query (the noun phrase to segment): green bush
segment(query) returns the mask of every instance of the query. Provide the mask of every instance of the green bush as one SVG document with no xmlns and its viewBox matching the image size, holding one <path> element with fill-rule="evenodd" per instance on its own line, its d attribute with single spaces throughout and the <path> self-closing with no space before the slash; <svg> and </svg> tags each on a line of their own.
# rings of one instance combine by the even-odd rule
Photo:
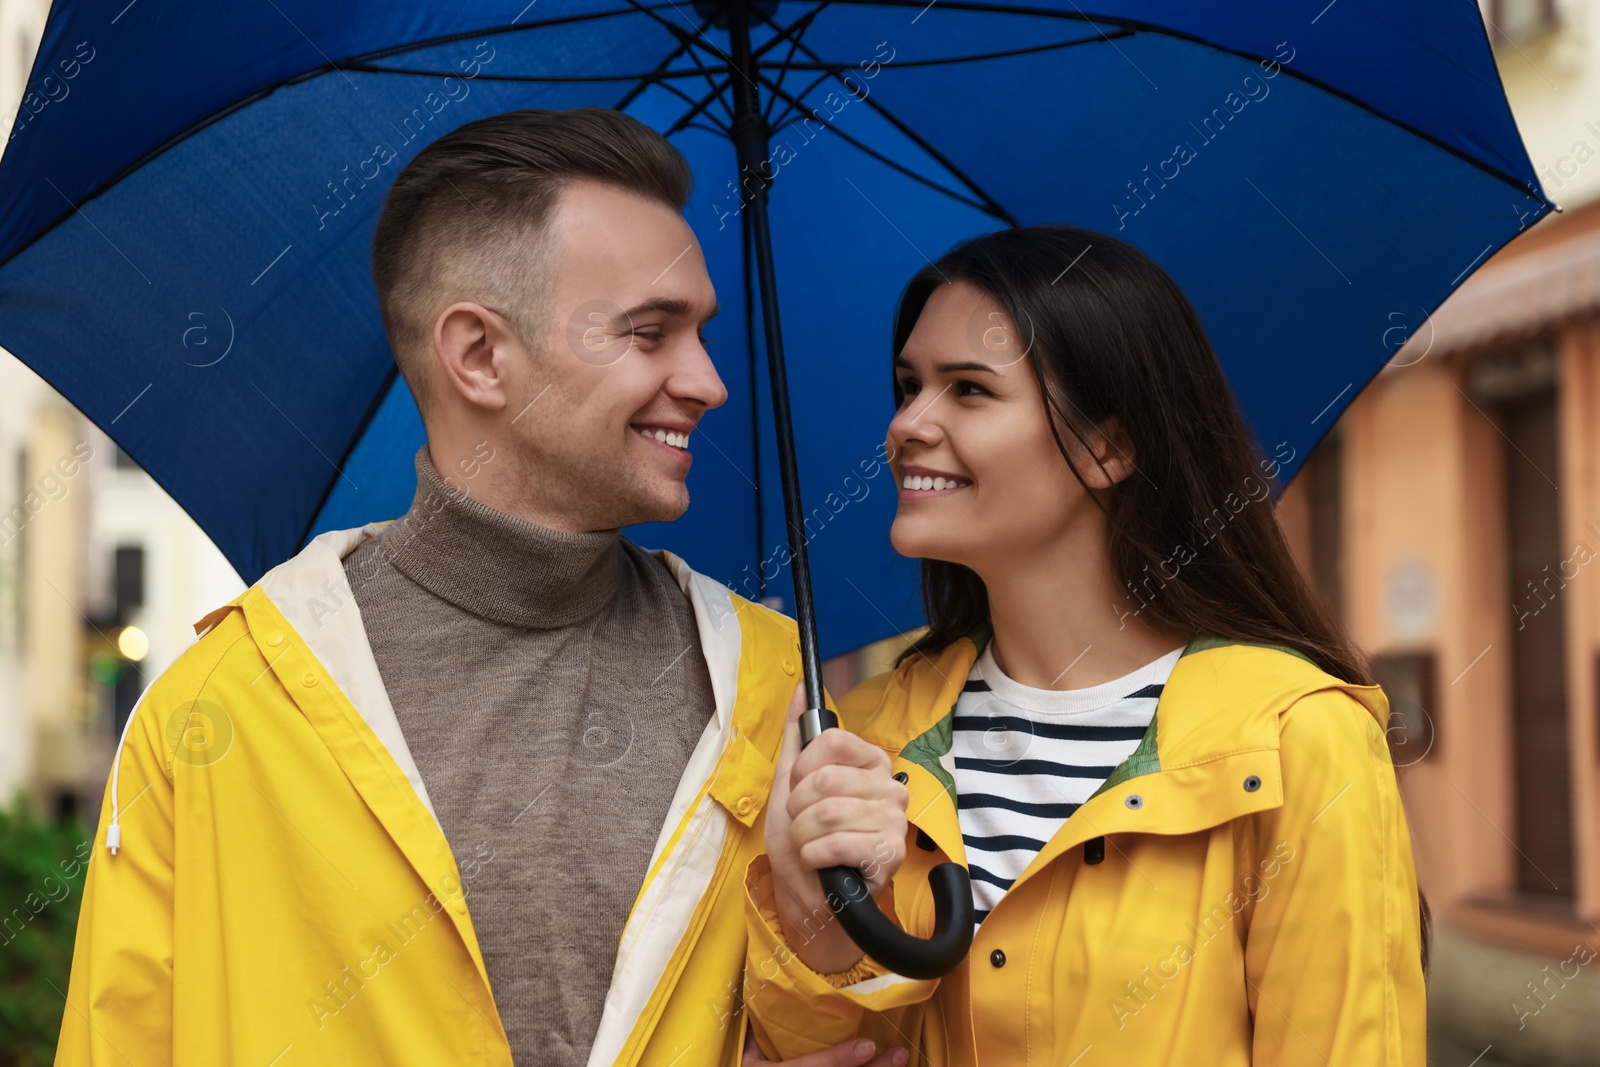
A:
<svg viewBox="0 0 1600 1067">
<path fill-rule="evenodd" d="M 77 821 L 52 823 L 34 818 L 20 793 L 8 811 L 0 807 L 0 1067 L 43 1067 L 52 1063 L 63 1014 L 78 913 L 91 844 Z"/>
</svg>

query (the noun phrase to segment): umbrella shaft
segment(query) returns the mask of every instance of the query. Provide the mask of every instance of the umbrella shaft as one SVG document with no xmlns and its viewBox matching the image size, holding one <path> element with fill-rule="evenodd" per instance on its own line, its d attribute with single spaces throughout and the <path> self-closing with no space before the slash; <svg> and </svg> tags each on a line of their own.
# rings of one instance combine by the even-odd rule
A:
<svg viewBox="0 0 1600 1067">
<path fill-rule="evenodd" d="M 749 207 L 765 337 L 787 529 L 808 714 L 802 721 L 802 739 L 808 743 L 832 716 L 818 714 L 823 708 L 820 657 L 804 528 L 804 514 L 784 360 L 767 199 L 768 132 L 760 104 L 757 69 L 750 43 L 749 13 L 742 0 L 732 0 L 727 6 L 732 59 L 736 75 L 731 82 L 734 96 L 733 135 L 742 188 L 747 174 L 754 178 Z"/>
</svg>

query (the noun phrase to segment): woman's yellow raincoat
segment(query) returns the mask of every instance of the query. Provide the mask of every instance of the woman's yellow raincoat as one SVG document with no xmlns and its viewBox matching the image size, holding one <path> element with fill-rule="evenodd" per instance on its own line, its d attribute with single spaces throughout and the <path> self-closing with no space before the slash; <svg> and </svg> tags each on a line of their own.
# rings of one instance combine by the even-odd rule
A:
<svg viewBox="0 0 1600 1067">
<path fill-rule="evenodd" d="M 745 989 L 754 1030 L 767 1055 L 798 1056 L 858 1034 L 913 1050 L 912 1063 L 993 1067 L 1191 1067 L 1424 1067 L 1425 1003 L 1416 884 L 1409 835 L 1386 742 L 1387 700 L 1378 686 L 1348 685 L 1286 649 L 1197 637 L 1176 663 L 1142 744 L 1065 823 L 979 927 L 968 959 L 943 979 L 916 981 L 886 972 L 868 960 L 842 975 L 821 976 L 801 963 L 780 935 L 765 854 L 748 869 L 749 954 Z M 953 786 L 952 712 L 969 672 L 992 632 L 985 623 L 928 662 L 915 658 L 867 682 L 839 702 L 842 723 L 890 752 L 910 791 L 908 855 L 890 894 L 901 927 L 926 937 L 934 925 L 926 871 L 943 860 L 966 863 Z"/>
<path fill-rule="evenodd" d="M 475 857 L 458 870 L 386 695 L 339 560 L 387 524 L 323 534 L 228 605 L 200 621 L 205 633 L 140 699 L 124 736 L 89 867 L 56 1063 L 102 1067 L 358 1065 L 511 1065 L 509 1053 L 470 918 L 471 881 L 493 857 Z M 742 875 L 761 846 L 765 803 L 799 659 L 794 621 L 735 595 L 665 551 L 658 553 L 692 601 L 715 696 L 716 712 L 683 774 L 646 877 L 623 933 L 590 1065 L 738 1064 L 746 1033 L 738 992 L 746 946 Z"/>
</svg>

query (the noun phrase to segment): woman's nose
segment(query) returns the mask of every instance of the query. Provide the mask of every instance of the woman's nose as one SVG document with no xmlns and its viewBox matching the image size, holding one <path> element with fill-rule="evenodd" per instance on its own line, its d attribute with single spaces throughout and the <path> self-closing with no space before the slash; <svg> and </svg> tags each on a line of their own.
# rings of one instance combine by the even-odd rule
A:
<svg viewBox="0 0 1600 1067">
<path fill-rule="evenodd" d="M 942 429 L 936 415 L 929 415 L 937 395 L 918 394 L 902 407 L 891 420 L 888 433 L 890 444 L 902 449 L 906 443 L 914 441 L 930 443 L 942 438 Z"/>
</svg>

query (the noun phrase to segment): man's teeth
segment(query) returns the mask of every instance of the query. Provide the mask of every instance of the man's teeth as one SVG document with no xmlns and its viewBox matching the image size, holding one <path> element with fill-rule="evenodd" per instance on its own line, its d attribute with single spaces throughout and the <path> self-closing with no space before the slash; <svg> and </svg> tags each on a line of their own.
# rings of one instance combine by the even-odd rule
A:
<svg viewBox="0 0 1600 1067">
<path fill-rule="evenodd" d="M 688 435 L 670 432 L 658 429 L 654 431 L 640 428 L 639 432 L 645 436 L 681 449 L 686 449 L 688 444 Z"/>
<path fill-rule="evenodd" d="M 902 487 L 909 490 L 941 490 L 948 488 L 965 487 L 971 483 L 963 480 L 927 476 L 907 475 L 902 478 Z"/>
</svg>

